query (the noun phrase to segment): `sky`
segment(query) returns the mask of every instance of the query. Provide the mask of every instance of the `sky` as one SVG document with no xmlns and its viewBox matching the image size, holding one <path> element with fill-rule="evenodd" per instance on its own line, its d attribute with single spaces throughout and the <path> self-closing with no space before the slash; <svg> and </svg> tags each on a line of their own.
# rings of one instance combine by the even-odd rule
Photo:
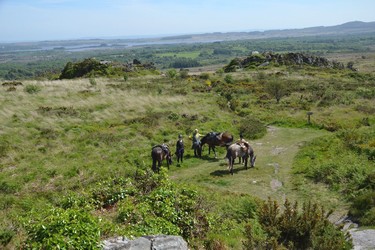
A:
<svg viewBox="0 0 375 250">
<path fill-rule="evenodd" d="M 366 22 L 375 21 L 375 0 L 369 0 L 0 0 L 0 42 L 12 42 L 77 39 L 84 38 L 110 38 L 143 37 L 220 32 L 266 30 L 338 25 L 350 21 L 362 21 Z"/>
</svg>

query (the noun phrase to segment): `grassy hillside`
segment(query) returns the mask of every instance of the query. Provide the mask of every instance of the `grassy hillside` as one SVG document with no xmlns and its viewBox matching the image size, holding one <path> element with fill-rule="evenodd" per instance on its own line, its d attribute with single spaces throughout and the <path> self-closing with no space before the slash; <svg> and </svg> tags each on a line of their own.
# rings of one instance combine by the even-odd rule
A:
<svg viewBox="0 0 375 250">
<path fill-rule="evenodd" d="M 120 234 L 129 236 L 151 233 L 183 234 L 192 246 L 214 248 L 215 244 L 232 248 L 241 247 L 246 221 L 256 219 L 255 213 L 264 199 L 269 197 L 282 203 L 287 199 L 302 202 L 311 199 L 343 214 L 354 199 L 344 195 L 347 189 L 331 185 L 337 181 L 325 181 L 308 168 L 317 159 L 330 157 L 331 163 L 350 169 L 351 164 L 344 165 L 335 158 L 335 152 L 325 156 L 326 151 L 310 151 L 314 146 L 315 138 L 328 137 L 343 143 L 340 152 L 351 152 L 351 159 L 355 159 L 357 181 L 353 187 L 361 186 L 364 193 L 373 191 L 371 175 L 374 164 L 375 74 L 308 67 L 292 67 L 280 66 L 261 69 L 253 69 L 227 74 L 220 71 L 214 74 L 203 73 L 181 79 L 156 75 L 115 79 L 100 78 L 50 81 L 25 81 L 16 86 L 4 82 L 0 90 L 0 236 L 2 247 L 17 248 L 26 241 L 32 246 L 32 236 L 40 236 L 43 231 L 36 230 L 39 224 L 51 225 L 42 216 L 52 221 L 79 215 L 91 235 L 103 237 Z M 196 127 L 202 134 L 212 131 L 230 131 L 237 138 L 242 131 L 251 142 L 258 157 L 255 169 L 243 170 L 237 163 L 234 177 L 227 173 L 223 147 L 218 150 L 218 160 L 205 154 L 201 159 L 193 158 L 188 137 Z M 165 142 L 174 147 L 178 134 L 182 134 L 186 143 L 186 159 L 182 165 L 174 164 L 167 173 L 171 179 L 163 175 L 154 175 L 150 172 L 151 162 L 150 151 L 152 146 Z M 280 101 L 276 101 L 272 86 L 282 89 Z M 353 131 L 357 136 L 348 145 L 344 144 L 350 136 L 344 131 Z M 312 111 L 311 124 L 306 123 L 308 111 Z M 169 210 L 168 201 L 177 206 L 178 210 Z M 318 144 L 320 149 L 329 144 L 322 139 Z M 371 221 L 372 212 L 369 208 L 367 219 Z M 181 219 L 181 211 L 186 211 L 186 218 Z M 266 135 L 262 137 L 265 126 L 269 126 Z M 332 176 L 328 170 L 326 177 Z M 166 212 L 158 214 L 159 209 Z"/>
</svg>

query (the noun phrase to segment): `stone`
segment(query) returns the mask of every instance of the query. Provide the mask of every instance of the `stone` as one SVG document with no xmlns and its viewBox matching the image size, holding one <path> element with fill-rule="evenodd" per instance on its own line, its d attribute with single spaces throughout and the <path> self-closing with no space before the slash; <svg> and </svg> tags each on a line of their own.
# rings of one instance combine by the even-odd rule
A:
<svg viewBox="0 0 375 250">
<path fill-rule="evenodd" d="M 138 238 L 134 240 L 130 240 L 123 237 L 116 237 L 107 239 L 102 242 L 103 250 L 173 250 L 188 250 L 188 246 L 185 240 L 180 236 L 155 235 L 157 236 L 145 236 Z"/>
</svg>

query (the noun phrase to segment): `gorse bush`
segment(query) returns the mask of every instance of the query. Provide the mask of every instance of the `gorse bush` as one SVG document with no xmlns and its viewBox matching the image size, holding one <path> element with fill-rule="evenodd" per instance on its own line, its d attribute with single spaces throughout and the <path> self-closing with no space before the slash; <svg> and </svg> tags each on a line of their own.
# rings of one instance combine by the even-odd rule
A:
<svg viewBox="0 0 375 250">
<path fill-rule="evenodd" d="M 32 212 L 32 216 L 33 220 L 29 220 L 25 223 L 25 227 L 27 234 L 27 239 L 22 248 L 29 249 L 101 249 L 99 242 L 100 236 L 99 221 L 89 213 L 90 212 L 75 208 L 64 209 L 60 208 L 51 208 L 41 213 Z"/>
<path fill-rule="evenodd" d="M 354 198 L 351 206 L 349 211 L 349 215 L 353 218 L 353 220 L 360 222 L 362 225 L 367 226 L 371 226 L 375 225 L 375 188 L 371 188 L 370 190 L 366 191 L 362 194 Z M 373 173 L 372 176 L 375 176 L 375 173 Z"/>
<path fill-rule="evenodd" d="M 108 65 L 102 64 L 97 60 L 93 58 L 89 58 L 77 63 L 68 62 L 62 71 L 60 77 L 60 79 L 71 79 L 85 76 L 91 73 L 95 72 L 100 75 L 105 75 L 106 68 L 108 68 Z"/>
<path fill-rule="evenodd" d="M 15 232 L 11 230 L 7 229 L 0 229 L 0 246 L 6 246 L 11 240 L 13 238 L 15 234 Z"/>
<path fill-rule="evenodd" d="M 263 137 L 266 133 L 267 132 L 265 124 L 258 119 L 252 116 L 247 116 L 242 119 L 241 120 L 239 124 L 239 132 L 243 134 L 244 138 L 253 139 L 257 139 Z"/>
<path fill-rule="evenodd" d="M 28 94 L 33 94 L 37 93 L 41 91 L 41 87 L 37 85 L 31 84 L 29 84 L 24 87 L 25 92 L 30 93 Z"/>
<path fill-rule="evenodd" d="M 132 178 L 114 178 L 99 182 L 83 195 L 72 194 L 63 198 L 59 203 L 60 208 L 52 209 L 51 216 L 43 220 L 38 218 L 38 222 L 30 222 L 26 223 L 28 229 L 29 239 L 26 246 L 47 246 L 45 242 L 56 242 L 60 247 L 72 240 L 69 229 L 64 229 L 65 237 L 55 239 L 54 230 L 63 230 L 58 226 L 66 226 L 72 230 L 86 223 L 94 223 L 87 215 L 81 214 L 80 209 L 113 210 L 115 216 L 114 222 L 118 228 L 117 232 L 123 235 L 130 235 L 137 236 L 158 234 L 177 235 L 183 236 L 187 241 L 204 236 L 209 230 L 209 222 L 208 209 L 201 203 L 197 191 L 186 187 L 178 187 L 169 180 L 166 171 L 163 167 L 158 175 L 149 169 L 145 170 L 138 169 Z M 76 230 L 76 240 L 90 240 L 92 245 L 96 242 L 93 237 L 97 231 L 88 231 L 80 237 L 81 232 Z M 41 226 L 44 226 L 52 232 L 51 234 L 44 233 Z M 56 220 L 59 215 L 65 222 L 61 225 Z M 76 215 L 76 224 L 68 221 Z M 38 245 L 31 239 L 36 239 L 42 243 Z"/>
<path fill-rule="evenodd" d="M 138 186 L 138 195 L 130 196 L 119 203 L 118 215 L 116 221 L 124 226 L 124 231 L 133 235 L 158 234 L 170 234 L 181 235 L 186 239 L 192 239 L 197 237 L 201 237 L 208 232 L 209 227 L 207 210 L 199 201 L 197 192 L 191 189 L 183 187 L 178 187 L 167 179 L 165 170 L 162 167 L 161 174 L 150 174 L 148 170 L 141 175 L 147 178 L 143 178 L 138 174 L 137 180 L 144 184 Z"/>
<path fill-rule="evenodd" d="M 282 212 L 277 202 L 269 200 L 258 210 L 259 222 L 252 220 L 245 227 L 245 235 L 246 239 L 243 243 L 245 249 L 336 249 L 351 249 L 352 246 L 350 242 L 346 240 L 347 236 L 327 220 L 329 215 L 322 207 L 315 204 L 307 203 L 303 204 L 301 212 L 298 212 L 298 202 L 292 204 L 286 199 Z"/>
</svg>

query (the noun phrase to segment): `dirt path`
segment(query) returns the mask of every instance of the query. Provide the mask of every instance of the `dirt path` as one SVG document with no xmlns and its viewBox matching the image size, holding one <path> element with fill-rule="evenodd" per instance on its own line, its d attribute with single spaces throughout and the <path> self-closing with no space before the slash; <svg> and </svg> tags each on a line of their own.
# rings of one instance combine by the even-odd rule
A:
<svg viewBox="0 0 375 250">
<path fill-rule="evenodd" d="M 251 194 L 263 199 L 271 198 L 282 202 L 287 198 L 291 200 L 297 199 L 294 188 L 290 181 L 291 175 L 290 173 L 293 160 L 300 147 L 305 143 L 317 137 L 327 134 L 326 132 L 317 130 L 269 127 L 267 135 L 262 139 L 250 142 L 253 146 L 257 158 L 255 168 L 250 168 L 246 170 L 241 164 L 236 163 L 234 167 L 234 176 L 228 175 L 227 162 L 224 158 L 225 154 L 224 148 L 220 148 L 218 155 L 218 159 L 214 159 L 213 156 L 207 156 L 207 149 L 205 148 L 203 154 L 203 159 L 186 159 L 194 162 L 193 166 L 186 167 L 182 167 L 172 173 L 172 177 L 182 182 L 187 181 L 219 190 Z"/>
<path fill-rule="evenodd" d="M 173 170 L 171 177 L 177 181 L 184 182 L 193 183 L 219 191 L 228 192 L 247 193 L 265 200 L 270 197 L 282 204 L 286 198 L 292 201 L 297 200 L 300 204 L 304 201 L 310 201 L 322 204 L 328 209 L 333 209 L 334 212 L 330 218 L 331 222 L 336 222 L 345 217 L 347 210 L 347 206 L 338 194 L 331 192 L 323 185 L 314 184 L 306 182 L 297 189 L 291 182 L 292 176 L 291 172 L 293 160 L 300 148 L 307 142 L 321 136 L 328 135 L 328 132 L 318 130 L 287 128 L 269 127 L 267 135 L 260 140 L 250 141 L 257 156 L 256 164 L 255 168 L 250 168 L 246 170 L 241 164 L 236 163 L 234 167 L 234 175 L 229 175 L 227 167 L 227 162 L 224 158 L 225 152 L 224 148 L 219 149 L 218 159 L 214 159 L 213 156 L 207 156 L 207 149 L 204 149 L 203 155 L 203 159 L 189 158 L 189 152 L 187 155 L 188 167 L 186 165 Z M 352 235 L 355 249 L 375 249 L 375 230 L 364 230 L 352 229 L 350 231 Z"/>
</svg>

